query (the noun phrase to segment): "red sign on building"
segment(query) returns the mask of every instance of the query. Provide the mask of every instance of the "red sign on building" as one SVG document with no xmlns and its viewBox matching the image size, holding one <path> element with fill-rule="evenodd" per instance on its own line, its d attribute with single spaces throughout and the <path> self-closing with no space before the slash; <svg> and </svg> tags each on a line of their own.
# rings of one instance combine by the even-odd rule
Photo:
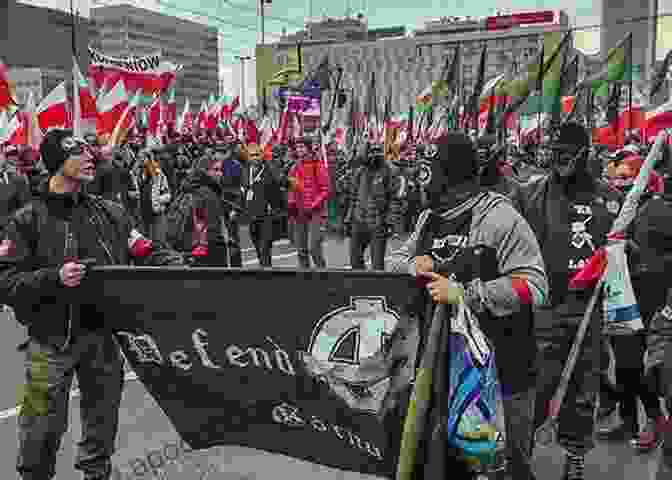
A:
<svg viewBox="0 0 672 480">
<path fill-rule="evenodd" d="M 528 12 L 509 15 L 495 16 L 486 18 L 486 30 L 495 30 L 508 29 L 514 27 L 521 27 L 530 25 L 549 24 L 559 24 L 559 17 L 558 12 L 552 11 L 539 11 L 535 12 Z"/>
</svg>

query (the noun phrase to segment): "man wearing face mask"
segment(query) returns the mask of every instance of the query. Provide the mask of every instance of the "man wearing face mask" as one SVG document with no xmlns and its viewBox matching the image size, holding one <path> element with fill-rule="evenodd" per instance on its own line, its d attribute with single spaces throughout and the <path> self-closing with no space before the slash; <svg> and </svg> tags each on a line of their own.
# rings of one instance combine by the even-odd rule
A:
<svg viewBox="0 0 672 480">
<path fill-rule="evenodd" d="M 123 382 L 123 365 L 118 346 L 111 331 L 104 325 L 103 315 L 91 301 L 84 288 L 87 269 L 85 258 L 101 265 L 127 265 L 131 263 L 162 265 L 183 263 L 181 256 L 148 240 L 135 229 L 132 220 L 118 204 L 87 193 L 83 187 L 94 180 L 96 165 L 86 143 L 74 137 L 71 130 L 51 130 L 46 135 L 39 150 L 50 175 L 39 196 L 13 215 L 7 227 L 7 236 L 13 247 L 0 258 L 0 295 L 14 310 L 18 321 L 27 328 L 28 340 L 18 347 L 25 352 L 26 376 L 18 422 L 19 447 L 16 469 L 23 480 L 48 480 L 54 478 L 61 437 L 68 427 L 68 402 L 73 375 L 77 375 L 81 398 L 82 439 L 79 443 L 75 467 L 83 472 L 85 480 L 109 480 L 111 472 L 111 458 L 114 452 Z"/>
<path fill-rule="evenodd" d="M 431 178 L 428 185 L 429 207 L 421 213 L 412 235 L 402 248 L 390 256 L 387 266 L 390 271 L 427 276 L 429 294 L 435 303 L 454 305 L 462 298 L 478 317 L 480 326 L 494 345 L 503 393 L 508 456 L 512 477 L 518 480 L 534 478 L 530 466 L 532 445 L 531 438 L 536 375 L 536 347 L 533 337 L 533 320 L 532 307 L 543 303 L 548 289 L 540 248 L 530 227 L 505 197 L 479 185 L 479 161 L 473 141 L 464 134 L 451 133 L 426 146 L 424 155 L 431 165 Z"/>
<path fill-rule="evenodd" d="M 540 366 L 544 373 L 540 378 L 536 409 L 537 424 L 541 424 L 547 415 L 549 402 L 558 384 L 561 372 L 592 293 L 584 290 L 569 291 L 569 281 L 586 263 L 596 250 L 605 244 L 607 235 L 620 209 L 620 197 L 590 173 L 588 156 L 590 140 L 587 130 L 579 123 L 569 122 L 560 127 L 556 137 L 551 144 L 551 174 L 533 177 L 513 190 L 511 195 L 517 208 L 531 225 L 540 243 L 550 283 L 550 302 L 535 313 L 537 336 L 543 345 Z M 564 480 L 579 480 L 584 478 L 584 457 L 594 446 L 594 418 L 596 399 L 600 384 L 601 330 L 602 308 L 595 308 L 560 414 L 558 440 L 566 453 Z"/>
<path fill-rule="evenodd" d="M 366 248 L 370 247 L 372 268 L 376 270 L 384 270 L 387 241 L 391 235 L 394 226 L 401 223 L 402 202 L 398 195 L 399 183 L 390 165 L 385 161 L 383 146 L 379 144 L 366 143 L 361 158 L 362 165 L 348 172 L 340 181 L 342 190 L 347 192 L 349 197 L 349 209 L 344 223 L 350 224 L 351 235 L 350 244 L 351 269 L 363 270 L 365 268 L 364 255 Z"/>
</svg>

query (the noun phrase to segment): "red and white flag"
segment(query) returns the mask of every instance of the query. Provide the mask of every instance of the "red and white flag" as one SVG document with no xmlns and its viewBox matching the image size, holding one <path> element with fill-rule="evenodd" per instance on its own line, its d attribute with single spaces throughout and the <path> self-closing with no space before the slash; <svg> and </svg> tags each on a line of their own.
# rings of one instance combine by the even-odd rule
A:
<svg viewBox="0 0 672 480">
<path fill-rule="evenodd" d="M 75 58 L 73 57 L 73 117 L 73 128 L 75 136 L 82 137 L 87 134 L 96 133 L 96 128 L 98 113 L 96 104 L 96 100 L 84 76 L 81 71 Z"/>
<path fill-rule="evenodd" d="M 13 145 L 25 145 L 27 141 L 27 131 L 19 113 L 14 114 L 11 118 L 7 119 L 5 111 L 1 112 L 5 114 L 6 122 L 6 127 L 0 133 L 0 144 L 7 143 Z"/>
<path fill-rule="evenodd" d="M 67 125 L 68 117 L 68 101 L 65 81 L 60 84 L 41 101 L 35 112 L 40 129 L 45 132 L 55 128 L 62 128 Z"/>
<path fill-rule="evenodd" d="M 204 100 L 201 105 L 196 121 L 196 126 L 198 130 L 203 130 L 207 129 L 208 123 L 208 109 L 207 102 Z"/>
<path fill-rule="evenodd" d="M 122 81 L 118 81 L 112 89 L 106 94 L 101 97 L 97 102 L 97 109 L 98 113 L 97 120 L 97 134 L 100 136 L 111 135 L 119 120 L 129 104 L 129 99 Z"/>
<path fill-rule="evenodd" d="M 148 109 L 148 135 L 155 137 L 159 136 L 162 123 L 162 104 L 160 96 L 157 96 L 151 104 Z"/>
<path fill-rule="evenodd" d="M 176 131 L 182 134 L 186 133 L 193 130 L 193 115 L 190 108 L 190 102 L 188 98 L 187 98 L 182 112 L 176 126 Z"/>
</svg>

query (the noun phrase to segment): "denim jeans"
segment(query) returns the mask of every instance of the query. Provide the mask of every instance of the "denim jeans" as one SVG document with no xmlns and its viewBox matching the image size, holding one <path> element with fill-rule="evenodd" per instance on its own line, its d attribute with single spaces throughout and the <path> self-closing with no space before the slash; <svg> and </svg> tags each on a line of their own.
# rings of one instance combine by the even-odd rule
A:
<svg viewBox="0 0 672 480">
<path fill-rule="evenodd" d="M 68 428 L 68 410 L 69 396 L 74 374 L 77 374 L 81 398 L 80 402 L 82 438 L 78 445 L 75 468 L 84 472 L 84 480 L 108 480 L 111 473 L 111 458 L 115 449 L 115 441 L 118 429 L 118 417 L 123 385 L 123 364 L 117 343 L 110 333 L 86 332 L 75 338 L 69 347 L 62 352 L 50 346 L 41 344 L 31 339 L 22 347 L 25 351 L 26 391 L 23 398 L 21 412 L 18 417 L 18 441 L 17 470 L 23 480 L 49 480 L 55 476 L 57 456 L 62 436 Z M 45 408 L 35 408 L 38 403 Z"/>
<path fill-rule="evenodd" d="M 326 268 L 326 263 L 323 250 L 323 227 L 324 223 L 321 218 L 316 218 L 306 222 L 293 222 L 292 227 L 294 238 L 294 245 L 297 250 L 299 264 L 299 268 L 308 269 L 311 267 L 311 258 L 316 268 L 322 269 Z"/>
<path fill-rule="evenodd" d="M 384 270 L 384 266 L 387 243 L 387 238 L 382 235 L 375 235 L 367 226 L 356 223 L 352 225 L 352 233 L 350 241 L 350 250 L 351 266 L 353 270 L 365 270 L 364 251 L 370 246 L 372 270 Z"/>
<path fill-rule="evenodd" d="M 503 397 L 503 402 L 506 433 L 506 451 L 508 471 L 512 478 L 518 480 L 530 480 L 535 478 L 531 466 L 531 462 L 533 450 L 533 433 L 536 391 L 534 388 L 527 391 Z"/>
</svg>

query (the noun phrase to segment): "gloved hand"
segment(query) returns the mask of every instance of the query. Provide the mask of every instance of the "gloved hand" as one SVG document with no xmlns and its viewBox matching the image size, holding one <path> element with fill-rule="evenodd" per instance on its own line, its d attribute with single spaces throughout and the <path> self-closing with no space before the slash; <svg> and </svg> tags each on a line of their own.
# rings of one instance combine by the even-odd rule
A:
<svg viewBox="0 0 672 480">
<path fill-rule="evenodd" d="M 423 273 L 424 276 L 428 276 L 430 280 L 426 287 L 435 303 L 442 304 L 457 305 L 464 297 L 464 287 L 460 284 L 436 273 L 432 272 Z"/>
<path fill-rule="evenodd" d="M 202 258 L 207 256 L 208 254 L 208 247 L 204 245 L 198 245 L 192 249 L 192 257 L 198 258 Z"/>
</svg>

